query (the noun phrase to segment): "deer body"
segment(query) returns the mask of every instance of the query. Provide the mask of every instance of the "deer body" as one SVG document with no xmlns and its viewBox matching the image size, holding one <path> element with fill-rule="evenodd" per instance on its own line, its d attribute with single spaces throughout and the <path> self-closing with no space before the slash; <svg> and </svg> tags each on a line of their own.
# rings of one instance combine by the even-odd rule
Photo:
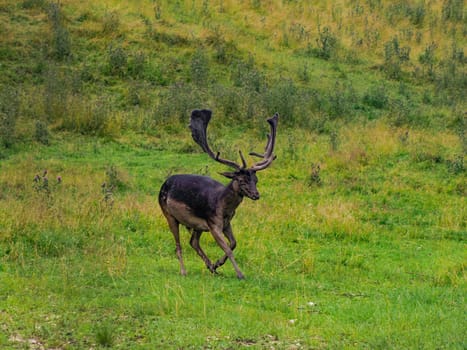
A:
<svg viewBox="0 0 467 350">
<path fill-rule="evenodd" d="M 219 158 L 219 154 L 214 155 L 207 144 L 206 129 L 212 113 L 207 110 L 196 110 L 192 112 L 191 125 L 193 139 L 202 147 L 205 152 L 217 161 L 234 168 L 234 172 L 221 173 L 232 180 L 227 186 L 209 177 L 205 176 L 183 174 L 170 176 L 162 185 L 159 195 L 159 204 L 173 234 L 176 242 L 176 253 L 179 260 L 181 274 L 185 275 L 186 271 L 183 261 L 179 233 L 179 226 L 183 225 L 192 233 L 190 244 L 204 261 L 208 269 L 213 273 L 229 258 L 240 280 L 244 277 L 237 264 L 233 255 L 233 251 L 236 246 L 236 241 L 231 228 L 231 221 L 235 214 L 235 211 L 245 197 L 255 200 L 259 199 L 259 194 L 256 186 L 257 180 L 256 171 L 266 168 L 275 157 L 272 153 L 274 147 L 275 131 L 277 120 L 277 116 L 268 120 L 271 125 L 272 133 L 268 138 L 268 144 L 264 155 L 251 153 L 264 159 L 250 168 L 246 168 L 245 160 L 241 154 L 243 167 L 233 162 Z M 200 235 L 206 231 L 210 232 L 225 254 L 213 264 L 206 255 L 199 244 Z"/>
<path fill-rule="evenodd" d="M 233 183 L 226 186 L 206 176 L 190 175 L 174 175 L 167 179 L 162 186 L 159 197 L 159 203 L 165 214 L 171 216 L 189 229 L 204 231 L 209 231 L 209 224 L 213 223 L 224 226 L 225 223 L 229 223 L 235 213 L 235 210 L 241 202 L 243 197 L 233 190 Z"/>
</svg>

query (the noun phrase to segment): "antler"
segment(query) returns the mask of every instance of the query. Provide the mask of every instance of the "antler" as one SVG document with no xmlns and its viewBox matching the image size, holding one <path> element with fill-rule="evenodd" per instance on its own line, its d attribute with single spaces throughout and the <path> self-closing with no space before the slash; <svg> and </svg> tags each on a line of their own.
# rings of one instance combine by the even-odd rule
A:
<svg viewBox="0 0 467 350">
<path fill-rule="evenodd" d="M 201 146 L 204 152 L 205 152 L 213 159 L 225 165 L 235 168 L 236 170 L 240 170 L 241 166 L 235 162 L 229 160 L 223 159 L 219 157 L 220 153 L 218 152 L 215 154 L 210 148 L 207 141 L 207 127 L 212 115 L 212 111 L 204 109 L 202 110 L 193 110 L 191 114 L 190 123 L 189 127 L 190 127 L 194 141 Z M 243 164 L 245 168 L 245 161 L 240 151 L 240 156 L 241 156 Z"/>
<path fill-rule="evenodd" d="M 276 157 L 273 153 L 275 144 L 277 126 L 279 114 L 275 113 L 273 117 L 266 120 L 270 125 L 271 129 L 271 133 L 267 135 L 268 139 L 264 154 L 260 154 L 255 152 L 251 152 L 250 155 L 256 156 L 264 159 L 259 162 L 254 164 L 250 169 L 256 171 L 262 170 L 268 167 Z"/>
</svg>

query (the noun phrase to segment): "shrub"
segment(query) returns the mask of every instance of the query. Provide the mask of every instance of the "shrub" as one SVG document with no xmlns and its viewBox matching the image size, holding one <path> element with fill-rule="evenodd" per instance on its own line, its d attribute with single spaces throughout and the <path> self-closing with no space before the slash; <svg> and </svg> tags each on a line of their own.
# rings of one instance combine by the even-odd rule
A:
<svg viewBox="0 0 467 350">
<path fill-rule="evenodd" d="M 385 43 L 384 50 L 384 62 L 383 69 L 387 75 L 391 79 L 400 79 L 402 75 L 402 63 L 409 61 L 410 55 L 410 47 L 400 47 L 399 41 L 397 37 L 395 37 L 389 41 Z"/>
<path fill-rule="evenodd" d="M 379 109 L 382 109 L 387 107 L 389 100 L 386 87 L 384 85 L 380 85 L 375 87 L 375 86 L 369 88 L 363 97 L 363 102 L 369 106 Z"/>
<path fill-rule="evenodd" d="M 231 79 L 234 85 L 235 86 L 242 87 L 246 89 L 247 91 L 260 92 L 263 88 L 265 86 L 264 77 L 255 67 L 254 61 L 253 57 L 250 56 L 248 60 L 239 60 L 234 64 L 233 69 L 231 73 Z"/>
<path fill-rule="evenodd" d="M 22 7 L 26 9 L 37 8 L 44 8 L 46 5 L 47 1 L 45 0 L 23 0 L 22 3 Z"/>
<path fill-rule="evenodd" d="M 118 13 L 114 11 L 113 11 L 105 13 L 102 23 L 103 26 L 102 31 L 103 29 L 103 33 L 108 34 L 116 33 L 118 31 L 120 24 L 120 19 Z"/>
<path fill-rule="evenodd" d="M 442 18 L 449 21 L 458 22 L 462 21 L 464 14 L 464 1 L 462 0 L 445 0 L 443 4 L 442 11 Z"/>
<path fill-rule="evenodd" d="M 146 62 L 146 55 L 142 52 L 140 51 L 132 55 L 130 60 L 128 63 L 128 74 L 134 78 L 141 78 L 143 75 Z"/>
<path fill-rule="evenodd" d="M 36 141 L 41 143 L 48 146 L 49 142 L 50 134 L 46 123 L 40 120 L 36 120 L 35 125 L 35 131 L 34 138 Z"/>
<path fill-rule="evenodd" d="M 209 76 L 209 63 L 206 55 L 205 54 L 203 49 L 199 48 L 195 52 L 192 58 L 190 66 L 190 77 L 192 82 L 201 87 L 207 85 Z"/>
<path fill-rule="evenodd" d="M 71 56 L 71 41 L 69 33 L 64 24 L 63 15 L 61 11 L 60 4 L 52 2 L 49 6 L 48 13 L 48 17 L 51 24 L 52 32 L 52 40 L 53 56 L 58 59 L 63 59 L 67 57 Z"/>
<path fill-rule="evenodd" d="M 123 76 L 125 75 L 127 67 L 128 56 L 125 50 L 120 46 L 110 45 L 107 53 L 108 65 L 110 73 L 113 74 Z"/>
<path fill-rule="evenodd" d="M 175 122 L 186 122 L 189 114 L 193 109 L 198 108 L 203 104 L 205 104 L 205 99 L 201 97 L 202 92 L 198 89 L 195 89 L 189 85 L 181 83 L 176 83 L 167 88 L 160 91 L 159 96 L 159 103 L 154 114 L 155 123 L 163 122 L 164 123 L 168 121 L 173 122 L 175 117 Z"/>
<path fill-rule="evenodd" d="M 336 81 L 334 88 L 330 90 L 328 97 L 328 102 L 327 111 L 331 117 L 335 118 L 344 117 L 350 117 L 353 113 L 353 108 L 356 101 L 357 97 L 352 85 L 349 83 L 341 83 L 340 81 Z"/>
<path fill-rule="evenodd" d="M 14 90 L 10 89 L 2 88 L 0 91 L 0 143 L 5 147 L 10 147 L 13 145 L 15 138 L 15 130 L 16 124 L 19 114 L 19 99 L 18 92 Z"/>
<path fill-rule="evenodd" d="M 109 108 L 110 102 L 104 99 L 90 100 L 81 96 L 71 96 L 68 100 L 68 111 L 61 119 L 61 123 L 59 127 L 64 130 L 81 133 L 81 134 L 103 136 L 109 134 L 111 128 L 109 128 L 110 116 Z"/>
<path fill-rule="evenodd" d="M 337 49 L 338 42 L 337 38 L 331 31 L 329 27 L 325 26 L 322 31 L 318 27 L 318 37 L 316 40 L 317 48 L 311 50 L 315 56 L 323 59 L 328 60 L 334 56 L 335 56 Z"/>
<path fill-rule="evenodd" d="M 276 112 L 282 117 L 285 123 L 292 125 L 295 120 L 295 113 L 299 99 L 298 89 L 293 81 L 289 79 L 281 79 L 268 88 L 264 95 L 264 107 L 268 114 L 272 114 Z"/>
<path fill-rule="evenodd" d="M 243 97 L 240 90 L 233 87 L 225 87 L 221 85 L 216 85 L 213 89 L 214 100 L 215 100 L 218 107 L 226 117 L 230 117 L 236 120 L 243 118 L 242 103 Z"/>
<path fill-rule="evenodd" d="M 69 83 L 66 73 L 54 65 L 49 65 L 48 69 L 45 71 L 43 97 L 43 101 L 45 117 L 48 121 L 54 121 L 59 120 L 66 115 L 68 107 Z"/>
<path fill-rule="evenodd" d="M 424 68 L 424 74 L 431 80 L 433 80 L 435 76 L 434 66 L 436 62 L 435 54 L 435 50 L 438 46 L 433 42 L 425 48 L 425 50 L 420 54 L 418 59 Z"/>
</svg>

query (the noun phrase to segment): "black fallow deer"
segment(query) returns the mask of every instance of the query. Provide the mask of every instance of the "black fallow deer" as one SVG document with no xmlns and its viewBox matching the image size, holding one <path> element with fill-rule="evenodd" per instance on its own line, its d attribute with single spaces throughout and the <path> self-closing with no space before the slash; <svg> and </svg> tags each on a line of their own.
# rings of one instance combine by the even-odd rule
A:
<svg viewBox="0 0 467 350">
<path fill-rule="evenodd" d="M 221 174 L 232 180 L 226 186 L 206 176 L 182 174 L 170 176 L 162 185 L 159 195 L 159 203 L 163 213 L 174 236 L 176 244 L 176 252 L 180 265 L 180 271 L 182 275 L 187 275 L 183 260 L 179 234 L 179 224 L 186 226 L 191 233 L 190 244 L 205 263 L 208 269 L 213 273 L 229 259 L 233 266 L 239 279 L 245 278 L 235 260 L 233 253 L 236 243 L 231 226 L 231 221 L 237 208 L 245 196 L 253 200 L 258 200 L 260 196 L 256 186 L 258 180 L 255 172 L 268 168 L 275 158 L 274 149 L 278 119 L 278 113 L 267 120 L 270 125 L 270 132 L 264 154 L 260 154 L 253 152 L 249 155 L 260 157 L 262 159 L 249 168 L 241 152 L 242 166 L 235 162 L 221 158 L 219 153 L 214 153 L 208 145 L 206 130 L 212 114 L 210 110 L 194 110 L 191 115 L 190 127 L 194 141 L 214 160 L 235 169 L 231 172 L 225 172 Z M 199 242 L 201 234 L 209 230 L 216 241 L 226 254 L 213 264 L 206 255 L 200 246 Z M 230 243 L 227 245 L 224 235 Z"/>
</svg>

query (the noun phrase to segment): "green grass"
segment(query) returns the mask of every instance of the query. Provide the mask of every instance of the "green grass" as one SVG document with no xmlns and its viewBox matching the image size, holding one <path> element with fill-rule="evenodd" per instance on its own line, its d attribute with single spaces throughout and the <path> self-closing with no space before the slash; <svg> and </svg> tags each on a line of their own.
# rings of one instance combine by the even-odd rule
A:
<svg viewBox="0 0 467 350">
<path fill-rule="evenodd" d="M 0 348 L 13 349 L 201 349 L 362 349 L 466 349 L 466 344 L 466 195 L 465 12 L 461 1 L 262 1 L 94 1 L 0 0 L 0 267 Z M 238 281 L 229 262 L 213 277 L 190 246 L 188 232 L 181 235 L 188 276 L 180 276 L 173 237 L 157 204 L 157 193 L 166 176 L 176 173 L 206 174 L 225 182 L 218 172 L 226 170 L 201 153 L 186 127 L 190 110 L 210 107 L 214 113 L 209 132 L 210 143 L 227 158 L 237 157 L 239 149 L 260 151 L 264 146 L 268 115 L 280 112 L 276 162 L 258 176 L 261 201 L 243 201 L 232 223 L 238 242 L 235 257 L 247 280 Z M 222 253 L 208 233 L 200 242 L 212 260 Z M 333 45 L 324 47 L 322 39 L 327 35 Z"/>
<path fill-rule="evenodd" d="M 226 263 L 219 276 L 212 276 L 188 243 L 188 232 L 182 236 L 188 276 L 180 276 L 172 236 L 156 203 L 158 189 L 166 175 L 176 172 L 208 172 L 215 177 L 219 167 L 202 154 L 186 149 L 187 135 L 177 141 L 161 150 L 156 147 L 160 142 L 135 135 L 116 141 L 105 142 L 97 138 L 68 137 L 54 141 L 49 147 L 20 146 L 1 163 L 0 269 L 1 321 L 3 333 L 0 343 L 5 348 L 35 347 L 80 349 L 93 347 L 132 348 L 440 348 L 460 349 L 465 346 L 466 235 L 465 194 L 459 193 L 464 177 L 450 172 L 447 163 L 416 161 L 417 141 L 399 144 L 397 132 L 376 124 L 366 129 L 356 128 L 363 136 L 359 141 L 349 140 L 333 152 L 325 135 L 296 140 L 291 151 L 283 128 L 279 130 L 278 158 L 271 168 L 259 174 L 260 201 L 242 203 L 233 222 L 239 244 L 236 253 L 237 261 L 248 278 L 239 282 L 231 265 Z M 112 204 L 106 201 L 101 189 L 110 163 L 115 166 L 121 186 L 112 195 Z M 43 169 L 49 170 L 49 193 L 34 189 L 32 178 Z M 321 161 L 320 186 L 308 182 L 310 160 Z M 221 256 L 221 251 L 206 233 L 201 241 L 210 257 Z M 448 158 L 458 147 L 447 138 L 444 157 Z M 359 150 L 367 155 L 356 157 L 353 149 L 360 143 Z M 372 138 L 383 134 L 387 138 L 371 144 Z M 61 185 L 53 182 L 56 175 L 63 176 Z M 236 142 L 229 136 L 225 144 Z"/>
</svg>

